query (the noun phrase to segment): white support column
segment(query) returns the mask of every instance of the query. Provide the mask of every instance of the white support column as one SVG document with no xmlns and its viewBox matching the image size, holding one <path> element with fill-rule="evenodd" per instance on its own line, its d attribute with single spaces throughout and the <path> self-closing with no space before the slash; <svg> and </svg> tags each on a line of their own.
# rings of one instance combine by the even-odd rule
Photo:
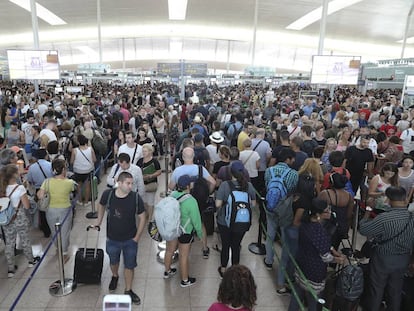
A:
<svg viewBox="0 0 414 311">
<path fill-rule="evenodd" d="M 122 38 L 122 67 L 125 72 L 126 67 L 125 52 L 125 38 Z"/>
<path fill-rule="evenodd" d="M 323 3 L 321 4 L 323 5 L 322 9 L 322 13 L 320 25 L 320 32 L 318 50 L 318 55 L 323 55 L 324 43 L 326 28 L 326 23 L 328 10 L 329 0 L 322 0 Z"/>
<path fill-rule="evenodd" d="M 30 0 L 31 13 L 32 27 L 34 43 L 34 48 L 35 50 L 39 50 L 39 41 L 38 24 L 37 13 L 36 4 L 36 0 Z M 35 92 L 37 95 L 39 92 L 39 87 L 38 80 L 34 80 Z"/>
<path fill-rule="evenodd" d="M 255 0 L 254 20 L 253 35 L 252 47 L 252 51 L 251 66 L 254 66 L 255 62 L 255 58 L 256 42 L 257 27 L 258 19 L 258 14 L 259 0 Z"/>
<path fill-rule="evenodd" d="M 98 36 L 98 40 L 99 58 L 99 63 L 102 63 L 102 47 L 101 30 L 101 0 L 97 0 L 97 20 Z"/>
<path fill-rule="evenodd" d="M 232 41 L 228 40 L 227 49 L 227 60 L 226 73 L 229 74 L 230 66 L 230 48 L 231 42 Z"/>
<path fill-rule="evenodd" d="M 413 14 L 414 4 L 414 0 L 411 5 L 411 7 L 407 16 L 406 24 L 405 29 L 403 40 L 401 53 L 401 57 L 399 58 L 403 59 L 404 57 L 405 50 L 406 46 L 407 37 L 408 35 L 411 18 L 412 12 Z"/>
</svg>

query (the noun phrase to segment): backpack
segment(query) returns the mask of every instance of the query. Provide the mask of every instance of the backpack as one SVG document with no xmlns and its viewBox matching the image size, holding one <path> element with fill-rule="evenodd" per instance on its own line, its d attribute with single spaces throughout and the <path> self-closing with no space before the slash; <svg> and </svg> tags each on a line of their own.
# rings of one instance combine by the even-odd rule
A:
<svg viewBox="0 0 414 311">
<path fill-rule="evenodd" d="M 204 157 L 204 150 L 206 150 L 206 148 L 204 147 L 194 147 L 194 156 L 193 163 L 199 165 L 206 166 L 206 160 Z"/>
<path fill-rule="evenodd" d="M 316 195 L 315 186 L 315 181 L 314 177 L 310 174 L 300 174 L 298 179 L 298 183 L 296 192 L 302 196 L 306 196 L 307 198 L 312 199 L 317 196 Z"/>
<path fill-rule="evenodd" d="M 14 219 L 17 214 L 17 210 L 12 206 L 10 198 L 11 196 L 18 187 L 20 185 L 16 185 L 16 186 L 13 190 L 8 196 L 0 198 L 0 225 L 7 225 Z"/>
<path fill-rule="evenodd" d="M 72 136 L 73 138 L 73 133 L 68 133 L 67 136 L 63 133 L 58 142 L 59 149 L 59 153 L 63 155 L 65 158 L 66 159 L 70 159 L 70 155 L 69 148 L 71 142 Z"/>
<path fill-rule="evenodd" d="M 228 228 L 233 232 L 244 232 L 248 231 L 251 225 L 252 209 L 251 211 L 250 200 L 248 192 L 241 191 L 239 186 L 236 187 L 233 182 L 227 181 L 231 191 L 228 197 L 227 202 L 225 208 L 225 221 Z"/>
<path fill-rule="evenodd" d="M 100 135 L 96 134 L 95 129 L 93 129 L 93 136 L 91 142 L 92 146 L 94 150 L 98 155 L 105 156 L 107 153 L 107 145 L 105 142 L 105 141 Z"/>
<path fill-rule="evenodd" d="M 176 198 L 169 196 L 164 198 L 155 205 L 154 212 L 154 217 L 157 228 L 159 233 L 164 240 L 169 241 L 173 240 L 181 236 L 190 220 L 189 218 L 183 228 L 181 225 L 181 220 L 180 203 L 184 202 L 186 199 L 192 196 L 189 194 L 185 193 Z"/>
<path fill-rule="evenodd" d="M 207 181 L 203 178 L 203 167 L 200 165 L 198 165 L 199 170 L 197 179 L 194 183 L 190 193 L 197 201 L 200 212 L 201 213 L 206 209 L 209 197 L 209 189 Z"/>
<path fill-rule="evenodd" d="M 235 124 L 230 125 L 233 127 L 233 131 L 231 135 L 228 135 L 228 139 L 230 140 L 230 145 L 233 146 L 237 146 L 238 135 L 241 133 L 243 127 L 241 125 L 239 129 L 237 129 Z"/>
<path fill-rule="evenodd" d="M 364 276 L 363 271 L 361 267 L 357 265 L 349 264 L 340 270 L 339 273 L 336 285 L 336 295 L 340 297 L 344 298 L 349 301 L 355 301 L 360 297 L 363 292 L 364 288 Z"/>
<path fill-rule="evenodd" d="M 346 175 L 346 171 L 347 171 L 344 167 L 342 170 L 342 175 L 344 175 L 347 179 L 347 183 L 345 185 L 345 189 L 344 187 L 345 191 L 346 191 L 351 194 L 352 197 L 355 197 L 355 193 L 352 187 L 352 185 L 350 181 Z M 331 175 L 336 172 L 331 171 Z"/>
<path fill-rule="evenodd" d="M 287 189 L 284 180 L 287 175 L 290 171 L 290 169 L 286 169 L 280 176 L 276 176 L 273 168 L 270 169 L 271 178 L 267 186 L 266 201 L 266 207 L 269 212 L 274 212 L 276 209 L 279 202 L 286 198 L 287 194 Z"/>
</svg>

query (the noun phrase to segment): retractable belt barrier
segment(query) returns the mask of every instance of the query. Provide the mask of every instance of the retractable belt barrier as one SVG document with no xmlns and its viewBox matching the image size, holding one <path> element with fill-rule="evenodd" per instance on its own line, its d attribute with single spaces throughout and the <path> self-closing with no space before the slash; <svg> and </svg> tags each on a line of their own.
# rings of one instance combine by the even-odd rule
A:
<svg viewBox="0 0 414 311">
<path fill-rule="evenodd" d="M 38 263 L 34 266 L 33 270 L 20 291 L 18 295 L 10 307 L 10 310 L 14 310 L 39 268 L 45 257 L 55 241 L 58 239 L 58 248 L 59 270 L 60 279 L 52 284 L 49 288 L 49 292 L 54 296 L 63 296 L 69 294 L 76 288 L 76 284 L 68 284 L 72 281 L 69 279 L 65 279 L 64 271 L 64 267 L 62 251 L 60 239 L 61 230 L 62 226 L 67 220 L 69 216 L 74 210 L 77 202 L 82 192 L 87 183 L 85 182 L 82 186 L 80 191 L 76 195 L 74 199 L 72 200 L 70 208 L 66 214 L 62 222 L 55 225 L 56 231 L 52 237 Z M 94 171 L 94 176 L 98 172 L 101 167 L 102 163 L 105 163 L 111 155 L 113 151 L 110 151 L 103 160 Z M 88 176 L 87 182 L 90 178 Z M 92 195 L 92 201 L 94 198 Z"/>
</svg>

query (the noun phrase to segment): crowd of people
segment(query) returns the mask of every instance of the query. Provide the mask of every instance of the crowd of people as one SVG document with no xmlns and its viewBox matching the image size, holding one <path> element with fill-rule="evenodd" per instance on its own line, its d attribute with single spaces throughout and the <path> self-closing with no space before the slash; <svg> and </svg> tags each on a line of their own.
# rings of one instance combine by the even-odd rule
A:
<svg viewBox="0 0 414 311">
<path fill-rule="evenodd" d="M 9 197 L 17 211 L 16 219 L 3 226 L 9 277 L 13 277 L 17 268 L 14 263 L 14 246 L 22 247 L 31 267 L 37 262 L 30 251 L 29 220 L 23 209 L 30 209 L 30 202 L 50 196 L 49 209 L 40 213 L 39 227 L 47 238 L 54 233 L 54 223 L 63 221 L 71 207 L 71 199 L 76 198 L 78 206 L 87 205 L 91 199 L 95 179 L 100 183 L 103 169 L 110 168 L 105 180 L 108 187 L 99 200 L 97 225 L 101 225 L 107 211 L 107 250 L 112 273 L 109 290 L 117 289 L 120 254 L 124 257 L 125 288 L 134 303 L 140 304 L 140 298 L 131 288 L 139 242 L 145 223 L 152 221 L 162 160 L 166 157 L 173 170 L 169 180 L 168 189 L 176 199 L 182 194 L 189 194 L 194 198 L 180 203 L 183 234 L 176 240 L 167 242 L 164 278 L 171 278 L 178 270 L 171 266 L 171 257 L 177 248 L 180 252 L 179 265 L 182 288 L 196 284 L 196 278 L 190 276 L 189 252 L 195 234 L 202 242 L 202 257 L 209 258 L 207 233 L 211 226 L 209 204 L 214 206 L 221 251 L 218 274 L 223 279 L 216 304 L 209 310 L 228 310 L 224 307 L 253 309 L 256 299 L 256 286 L 248 269 L 240 265 L 240 249 L 243 238 L 251 223 L 244 225 L 228 218 L 228 207 L 236 192 L 245 194 L 248 210 L 261 209 L 266 216 L 266 256 L 262 259 L 266 268 L 272 271 L 275 251 L 274 240 L 280 238 L 283 251 L 275 275 L 278 295 L 289 295 L 293 289 L 297 294 L 291 296 L 290 310 L 297 310 L 302 299 L 311 311 L 317 309 L 317 297 L 323 297 L 328 266 L 347 264 L 339 244 L 348 236 L 355 210 L 355 195 L 363 208 L 372 207 L 361 220 L 361 234 L 379 242 L 371 258 L 366 302 L 377 310 L 384 299 L 393 311 L 399 309 L 404 273 L 412 266 L 411 258 L 414 240 L 414 223 L 407 208 L 412 201 L 414 185 L 414 109 L 400 104 L 401 90 L 370 90 L 364 95 L 352 88 L 336 88 L 332 99 L 327 90 L 319 90 L 319 96 L 301 97 L 301 91 L 311 89 L 310 85 L 291 83 L 275 88 L 244 84 L 224 87 L 202 84 L 186 85 L 185 100 L 180 100 L 178 86 L 164 83 L 151 83 L 135 86 L 115 86 L 108 84 L 83 85 L 83 94 L 56 94 L 46 87 L 37 95 L 32 84 L 1 82 L 0 87 L 1 118 L 0 159 L 0 197 Z M 285 191 L 273 211 L 263 201 L 276 178 L 282 181 Z M 70 241 L 71 217 L 62 228 L 63 247 L 66 262 L 69 258 L 67 251 Z M 230 297 L 229 289 L 239 277 L 241 294 Z M 203 181 L 203 191 L 194 188 Z"/>
</svg>

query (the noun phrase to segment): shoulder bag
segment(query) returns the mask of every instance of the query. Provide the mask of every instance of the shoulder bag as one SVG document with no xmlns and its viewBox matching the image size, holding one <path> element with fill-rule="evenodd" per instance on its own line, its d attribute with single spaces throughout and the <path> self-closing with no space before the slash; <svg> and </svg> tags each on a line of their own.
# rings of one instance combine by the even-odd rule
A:
<svg viewBox="0 0 414 311">
<path fill-rule="evenodd" d="M 39 210 L 43 212 L 47 212 L 49 208 L 50 203 L 50 199 L 49 184 L 50 178 L 46 179 L 46 189 L 44 190 L 44 194 L 42 198 L 38 200 L 38 206 Z"/>
</svg>

